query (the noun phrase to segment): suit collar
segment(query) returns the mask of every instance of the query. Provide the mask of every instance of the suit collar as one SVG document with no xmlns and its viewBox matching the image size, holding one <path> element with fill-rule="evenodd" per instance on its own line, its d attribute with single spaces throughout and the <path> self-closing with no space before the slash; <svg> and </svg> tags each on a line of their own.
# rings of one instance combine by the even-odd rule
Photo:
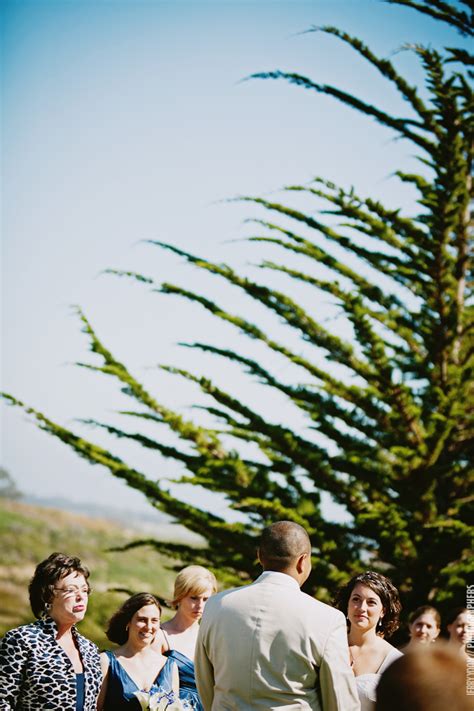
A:
<svg viewBox="0 0 474 711">
<path fill-rule="evenodd" d="M 273 584 L 294 588 L 300 591 L 300 587 L 298 583 L 294 578 L 287 574 L 275 571 L 265 571 L 256 579 L 255 583 L 264 582 L 264 581 L 269 582 Z"/>
<path fill-rule="evenodd" d="M 50 635 L 57 639 L 58 629 L 57 624 L 53 618 L 49 616 L 48 612 L 43 612 L 39 619 L 39 623 L 45 632 Z M 74 624 L 71 628 L 71 632 L 74 638 L 79 641 L 80 636 Z"/>
</svg>

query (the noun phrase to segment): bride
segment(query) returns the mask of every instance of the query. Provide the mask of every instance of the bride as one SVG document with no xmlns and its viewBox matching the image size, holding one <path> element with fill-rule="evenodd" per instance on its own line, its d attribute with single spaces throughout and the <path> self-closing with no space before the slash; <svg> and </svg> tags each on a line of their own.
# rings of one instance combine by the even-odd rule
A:
<svg viewBox="0 0 474 711">
<path fill-rule="evenodd" d="M 401 608 L 398 592 L 389 579 L 382 575 L 369 571 L 354 577 L 339 591 L 334 605 L 346 614 L 348 623 L 348 638 L 351 666 L 354 673 L 362 711 L 371 711 L 375 708 L 376 688 L 381 675 L 390 664 L 403 654 L 386 640 L 399 626 L 398 618 Z"/>
</svg>

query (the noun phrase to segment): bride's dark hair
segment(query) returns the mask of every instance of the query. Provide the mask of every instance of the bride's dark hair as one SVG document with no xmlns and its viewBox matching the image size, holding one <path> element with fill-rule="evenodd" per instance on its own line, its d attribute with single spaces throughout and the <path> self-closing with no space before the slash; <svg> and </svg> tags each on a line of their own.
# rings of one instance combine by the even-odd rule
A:
<svg viewBox="0 0 474 711">
<path fill-rule="evenodd" d="M 379 596 L 384 610 L 384 614 L 377 626 L 377 634 L 385 638 L 390 637 L 399 627 L 399 617 L 401 609 L 401 604 L 398 591 L 389 578 L 372 571 L 366 571 L 364 573 L 354 576 L 346 585 L 339 589 L 334 601 L 334 606 L 347 615 L 348 605 L 351 594 L 356 585 L 360 584 L 368 587 Z"/>
</svg>

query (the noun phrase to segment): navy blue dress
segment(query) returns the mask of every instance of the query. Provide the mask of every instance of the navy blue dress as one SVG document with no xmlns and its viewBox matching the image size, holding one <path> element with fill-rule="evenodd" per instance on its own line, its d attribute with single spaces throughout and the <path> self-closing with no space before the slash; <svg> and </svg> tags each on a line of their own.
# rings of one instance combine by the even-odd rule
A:
<svg viewBox="0 0 474 711">
<path fill-rule="evenodd" d="M 204 711 L 197 690 L 195 678 L 195 670 L 193 661 L 180 652 L 174 649 L 171 649 L 163 653 L 171 660 L 173 660 L 178 664 L 179 680 L 179 695 L 181 700 L 186 701 L 190 704 L 193 711 Z"/>
<path fill-rule="evenodd" d="M 136 684 L 123 667 L 115 656 L 112 651 L 106 651 L 107 656 L 110 664 L 108 673 L 107 690 L 104 706 L 104 711 L 141 711 L 141 706 L 138 700 L 133 693 L 140 690 Z M 177 662 L 168 658 L 157 676 L 150 690 L 151 694 L 159 692 L 172 692 L 172 678 L 173 668 Z"/>
<path fill-rule="evenodd" d="M 76 673 L 76 688 L 77 692 L 76 701 L 76 711 L 84 711 L 85 686 L 85 677 L 84 673 Z"/>
</svg>

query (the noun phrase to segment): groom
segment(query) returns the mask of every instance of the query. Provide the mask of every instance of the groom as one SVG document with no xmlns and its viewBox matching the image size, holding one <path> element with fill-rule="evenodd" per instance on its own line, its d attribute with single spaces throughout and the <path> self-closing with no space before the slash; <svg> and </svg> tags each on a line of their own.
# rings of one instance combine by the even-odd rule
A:
<svg viewBox="0 0 474 711">
<path fill-rule="evenodd" d="M 345 618 L 342 613 L 300 591 L 300 587 L 308 577 L 311 569 L 311 544 L 307 533 L 300 525 L 289 521 L 280 521 L 264 529 L 257 554 L 264 571 L 253 584 L 214 595 L 207 602 L 199 631 L 195 660 L 198 689 L 205 711 L 267 711 L 271 709 L 307 711 L 360 711 L 354 676 L 350 668 Z"/>
</svg>

